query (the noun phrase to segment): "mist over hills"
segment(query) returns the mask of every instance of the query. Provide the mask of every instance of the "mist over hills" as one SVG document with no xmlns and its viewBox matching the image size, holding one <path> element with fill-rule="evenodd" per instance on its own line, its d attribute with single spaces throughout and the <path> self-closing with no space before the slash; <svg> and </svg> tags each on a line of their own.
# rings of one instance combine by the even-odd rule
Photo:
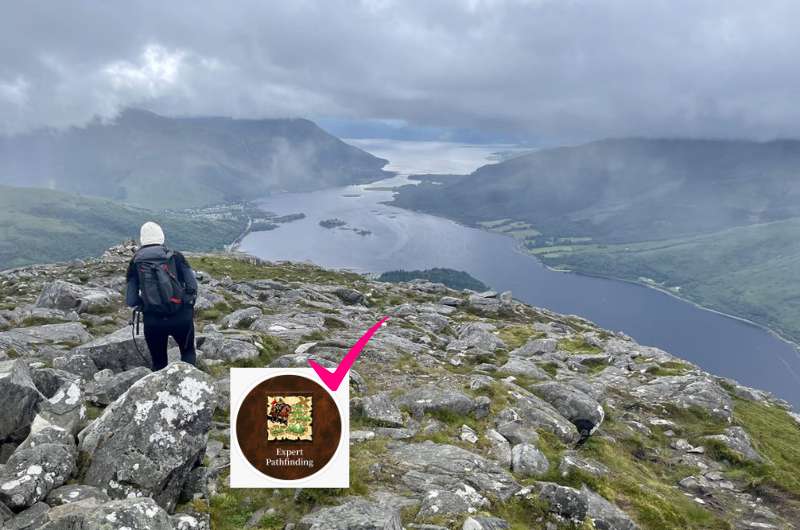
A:
<svg viewBox="0 0 800 530">
<path fill-rule="evenodd" d="M 481 168 L 461 179 L 445 179 L 441 185 L 428 183 L 403 188 L 395 200 L 396 205 L 443 215 L 469 223 L 505 218 L 526 221 L 544 235 L 586 237 L 609 242 L 637 241 L 707 233 L 735 226 L 774 221 L 800 215 L 800 141 L 792 140 L 765 142 L 676 139 L 612 139 L 576 146 L 542 150 Z"/>
<path fill-rule="evenodd" d="M 134 205 L 155 209 L 196 207 L 223 202 L 246 200 L 277 191 L 301 191 L 377 180 L 387 175 L 382 169 L 387 162 L 340 140 L 305 119 L 267 119 L 251 120 L 211 117 L 176 118 L 160 116 L 147 111 L 128 109 L 111 123 L 93 122 L 83 127 L 73 127 L 62 131 L 40 130 L 21 135 L 0 137 L 0 184 L 48 188 L 108 198 Z"/>
<path fill-rule="evenodd" d="M 765 325 L 796 342 L 800 342 L 800 288 L 796 280 L 800 258 L 797 233 L 800 218 L 800 140 L 786 140 L 766 142 L 675 139 L 618 139 L 599 141 L 583 145 L 543 150 L 483 167 L 466 176 L 425 179 L 417 186 L 404 186 L 393 200 L 395 205 L 447 217 L 516 237 L 521 247 L 553 268 L 627 280 L 659 288 L 702 305 Z"/>
</svg>

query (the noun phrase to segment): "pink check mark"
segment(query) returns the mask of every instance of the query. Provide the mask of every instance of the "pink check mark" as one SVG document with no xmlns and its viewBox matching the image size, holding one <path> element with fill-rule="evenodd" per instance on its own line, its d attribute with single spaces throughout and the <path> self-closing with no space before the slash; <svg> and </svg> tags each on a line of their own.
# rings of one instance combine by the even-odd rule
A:
<svg viewBox="0 0 800 530">
<path fill-rule="evenodd" d="M 311 359 L 308 363 L 331 391 L 336 391 L 347 373 L 371 338 L 389 317 L 384 317 L 379 322 L 374 325 L 355 343 L 342 360 L 334 372 L 331 372 Z"/>
</svg>

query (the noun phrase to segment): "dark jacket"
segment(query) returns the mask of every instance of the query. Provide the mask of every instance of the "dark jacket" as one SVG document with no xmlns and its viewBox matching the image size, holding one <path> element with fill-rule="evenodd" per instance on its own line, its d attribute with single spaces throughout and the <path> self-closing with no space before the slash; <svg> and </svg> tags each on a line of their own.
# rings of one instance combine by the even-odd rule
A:
<svg viewBox="0 0 800 530">
<path fill-rule="evenodd" d="M 136 253 L 135 257 L 130 261 L 126 275 L 127 282 L 126 303 L 129 307 L 137 307 L 142 305 L 142 301 L 140 297 L 139 282 L 139 278 L 134 263 L 134 259 L 138 256 L 147 258 L 166 257 L 166 248 L 162 245 L 148 245 L 140 248 Z M 179 252 L 173 251 L 176 264 L 178 279 L 184 286 L 187 297 L 189 303 L 193 305 L 196 295 L 198 286 L 195 275 L 185 257 Z"/>
</svg>

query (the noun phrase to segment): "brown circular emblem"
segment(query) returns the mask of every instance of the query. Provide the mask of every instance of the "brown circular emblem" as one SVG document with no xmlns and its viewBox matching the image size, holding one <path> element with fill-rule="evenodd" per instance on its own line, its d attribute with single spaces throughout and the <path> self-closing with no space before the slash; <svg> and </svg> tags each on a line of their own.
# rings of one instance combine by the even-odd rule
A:
<svg viewBox="0 0 800 530">
<path fill-rule="evenodd" d="M 268 476 L 283 480 L 294 480 L 308 477 L 323 468 L 332 458 L 339 446 L 342 428 L 340 415 L 336 404 L 328 392 L 316 382 L 298 375 L 280 375 L 263 381 L 247 394 L 238 411 L 236 422 L 236 433 L 239 447 L 247 460 L 258 470 Z"/>
</svg>

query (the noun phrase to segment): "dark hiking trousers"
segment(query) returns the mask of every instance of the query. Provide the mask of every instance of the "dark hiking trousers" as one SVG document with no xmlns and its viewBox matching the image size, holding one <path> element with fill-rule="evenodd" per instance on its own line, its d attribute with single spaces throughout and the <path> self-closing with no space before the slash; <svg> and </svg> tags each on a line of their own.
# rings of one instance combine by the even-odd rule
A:
<svg viewBox="0 0 800 530">
<path fill-rule="evenodd" d="M 172 336 L 179 346 L 182 361 L 195 365 L 196 359 L 193 314 L 193 307 L 188 305 L 175 314 L 168 316 L 152 315 L 144 314 L 144 336 L 152 358 L 153 371 L 160 370 L 167 366 L 168 360 L 167 354 L 169 337 Z"/>
</svg>

